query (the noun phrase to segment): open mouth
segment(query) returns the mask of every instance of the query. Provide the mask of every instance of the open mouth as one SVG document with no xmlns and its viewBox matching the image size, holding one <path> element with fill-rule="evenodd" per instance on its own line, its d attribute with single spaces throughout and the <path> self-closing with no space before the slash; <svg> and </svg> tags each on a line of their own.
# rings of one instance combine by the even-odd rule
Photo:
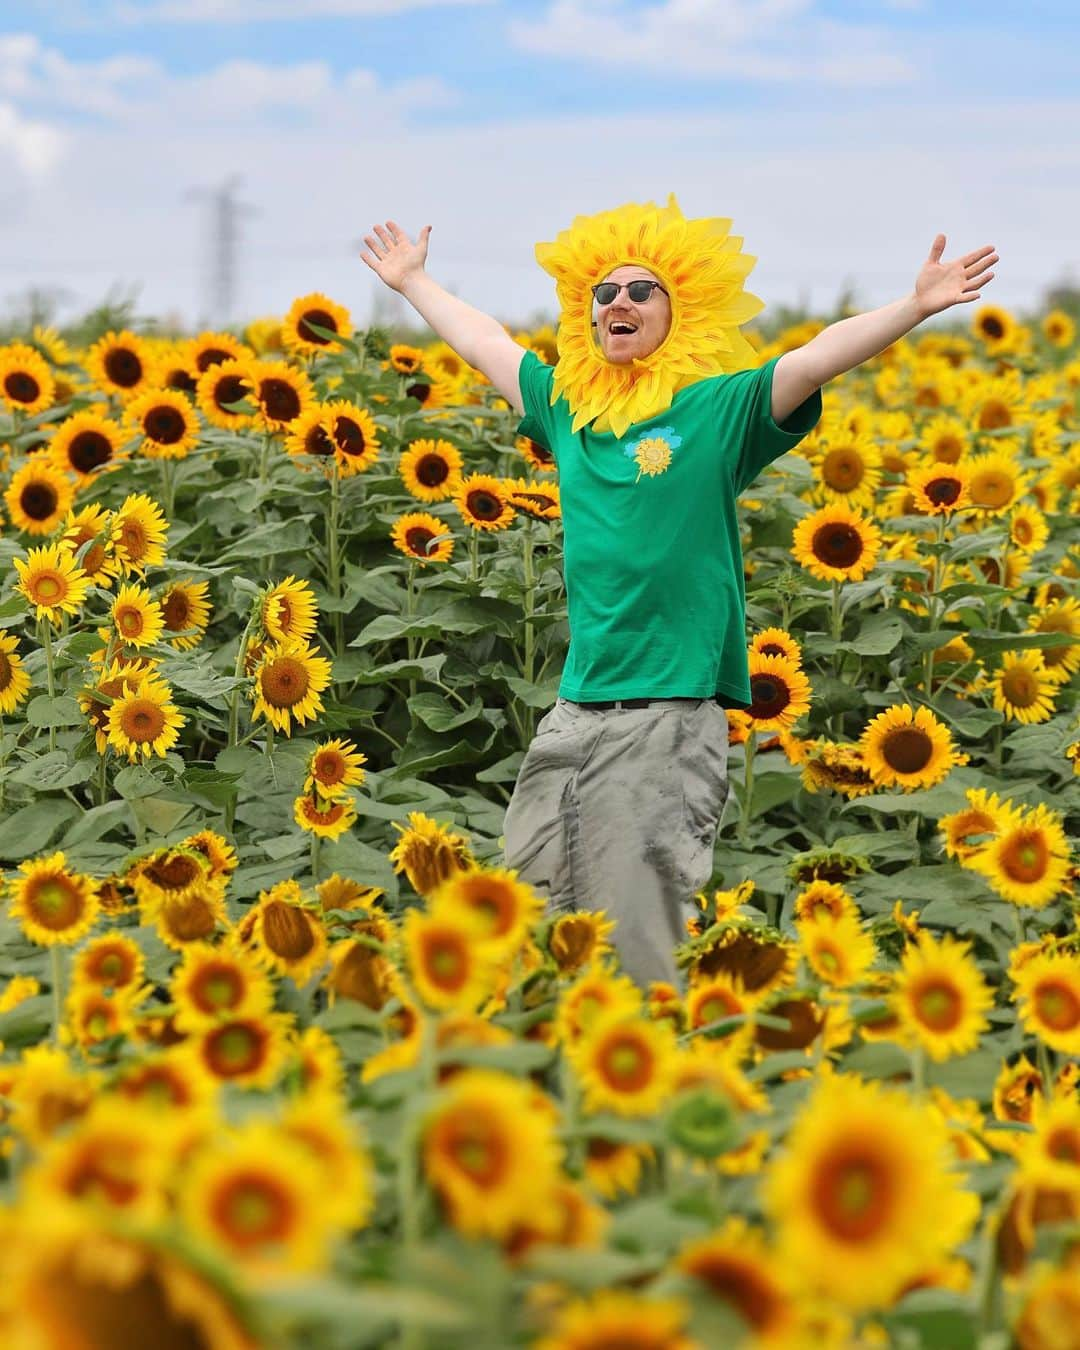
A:
<svg viewBox="0 0 1080 1350">
<path fill-rule="evenodd" d="M 609 324 L 609 334 L 613 336 L 624 335 L 630 335 L 638 331 L 635 325 L 622 321 L 618 321 Z"/>
</svg>

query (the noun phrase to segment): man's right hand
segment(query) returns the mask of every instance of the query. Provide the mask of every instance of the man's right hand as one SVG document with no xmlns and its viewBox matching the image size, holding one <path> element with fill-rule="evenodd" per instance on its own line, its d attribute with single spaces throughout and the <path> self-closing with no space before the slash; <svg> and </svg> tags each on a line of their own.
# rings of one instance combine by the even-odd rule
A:
<svg viewBox="0 0 1080 1350">
<path fill-rule="evenodd" d="M 362 252 L 361 258 L 387 285 L 396 291 L 403 292 L 406 281 L 412 275 L 423 271 L 428 249 L 428 241 L 432 227 L 428 224 L 421 231 L 416 243 L 412 242 L 404 230 L 395 221 L 387 221 L 385 226 L 374 225 L 373 229 L 377 239 L 369 235 L 364 236 L 364 242 L 372 253 Z"/>
</svg>

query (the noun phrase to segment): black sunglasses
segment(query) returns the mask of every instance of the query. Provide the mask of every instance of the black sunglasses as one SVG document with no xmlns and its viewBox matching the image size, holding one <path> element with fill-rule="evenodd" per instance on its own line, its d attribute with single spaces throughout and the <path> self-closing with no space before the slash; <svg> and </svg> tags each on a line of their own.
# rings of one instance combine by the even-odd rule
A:
<svg viewBox="0 0 1080 1350">
<path fill-rule="evenodd" d="M 668 294 L 659 282 L 640 279 L 632 281 L 624 286 L 611 282 L 600 283 L 592 286 L 592 291 L 597 303 L 606 306 L 613 302 L 622 289 L 626 289 L 629 299 L 635 303 L 646 303 L 651 297 L 653 289 L 659 289 L 663 294 Z"/>
</svg>

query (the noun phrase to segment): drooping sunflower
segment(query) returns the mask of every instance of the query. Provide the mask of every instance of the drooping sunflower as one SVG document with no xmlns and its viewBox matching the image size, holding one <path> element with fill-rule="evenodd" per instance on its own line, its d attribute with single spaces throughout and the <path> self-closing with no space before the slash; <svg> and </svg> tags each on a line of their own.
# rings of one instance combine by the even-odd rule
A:
<svg viewBox="0 0 1080 1350">
<path fill-rule="evenodd" d="M 366 885 L 336 873 L 314 887 L 319 897 L 324 913 L 333 910 L 355 910 L 363 912 L 376 912 L 385 894 L 382 888 Z"/>
<path fill-rule="evenodd" d="M 1026 812 L 1006 803 L 998 833 L 981 849 L 965 861 L 965 866 L 982 874 L 1000 896 L 1014 904 L 1036 908 L 1044 907 L 1067 887 L 1070 874 L 1070 851 L 1061 816 L 1041 804 Z"/>
<path fill-rule="evenodd" d="M 778 1230 L 779 1266 L 792 1272 L 800 1284 L 854 1311 L 888 1305 L 915 1274 L 948 1254 L 969 1235 L 978 1213 L 978 1200 L 951 1176 L 948 1134 L 934 1114 L 899 1091 L 838 1074 L 822 1081 L 788 1134 L 785 1151 L 766 1171 L 763 1188 L 764 1204 Z"/>
<path fill-rule="evenodd" d="M 337 840 L 357 821 L 357 812 L 348 799 L 327 800 L 304 792 L 294 799 L 294 821 L 304 830 L 323 838 Z"/>
<path fill-rule="evenodd" d="M 976 1049 L 981 1033 L 989 1027 L 984 1014 L 993 1004 L 993 996 L 971 955 L 971 945 L 946 935 L 938 942 L 924 929 L 905 947 L 890 1003 L 898 1017 L 900 1027 L 937 1062 Z"/>
<path fill-rule="evenodd" d="M 871 510 L 881 479 L 882 454 L 869 435 L 852 433 L 838 426 L 827 429 L 814 443 L 808 455 L 815 471 L 814 499 L 821 504 L 842 503 L 853 509 Z"/>
<path fill-rule="evenodd" d="M 1051 1048 L 1071 1057 L 1080 1054 L 1080 955 L 1073 953 L 1036 955 L 1013 976 L 1016 987 L 1015 997 L 1020 1006 L 1020 1018 L 1026 1030 L 1037 1036 Z"/>
<path fill-rule="evenodd" d="M 77 566 L 69 550 L 58 543 L 28 550 L 27 559 L 13 558 L 13 564 L 19 576 L 16 588 L 34 608 L 36 619 L 46 618 L 55 623 L 65 614 L 76 616 L 85 598 L 90 582 L 83 570 Z"/>
<path fill-rule="evenodd" d="M 308 772 L 303 787 L 304 792 L 316 792 L 320 798 L 331 800 L 347 795 L 349 789 L 363 785 L 365 777 L 363 766 L 367 761 L 367 757 L 359 751 L 352 741 L 340 738 L 335 738 L 319 744 L 308 760 Z"/>
<path fill-rule="evenodd" d="M 14 473 L 4 495 L 12 524 L 26 533 L 39 536 L 53 534 L 70 511 L 74 494 L 74 487 L 67 475 L 47 458 L 35 457 L 24 464 Z"/>
<path fill-rule="evenodd" d="M 48 453 L 54 465 L 64 472 L 74 474 L 79 486 L 84 486 L 101 473 L 117 467 L 128 458 L 123 432 L 116 422 L 93 410 L 84 410 L 69 417 L 57 427 L 48 445 Z"/>
<path fill-rule="evenodd" d="M 734 1310 L 747 1328 L 748 1337 L 744 1345 L 760 1350 L 770 1347 L 777 1349 L 796 1343 L 799 1318 L 797 1304 L 782 1266 L 768 1248 L 763 1234 L 749 1225 L 743 1217 L 731 1216 L 713 1233 L 685 1244 L 675 1257 L 675 1268 L 699 1283 L 714 1297 Z"/>
<path fill-rule="evenodd" d="M 283 642 L 267 645 L 255 670 L 253 690 L 254 704 L 252 718 L 265 717 L 275 729 L 290 736 L 294 722 L 301 725 L 317 716 L 323 709 L 321 694 L 331 681 L 331 662 L 317 654 L 317 649 L 301 640 L 290 639 Z"/>
<path fill-rule="evenodd" d="M 399 459 L 398 470 L 407 491 L 422 502 L 436 502 L 452 498 L 461 485 L 463 461 L 460 451 L 451 442 L 441 439 L 419 439 L 411 442 Z"/>
<path fill-rule="evenodd" d="M 1066 676 L 1066 671 L 1046 667 L 1040 650 L 1034 649 L 1001 652 L 999 666 L 990 679 L 994 708 L 1004 713 L 1006 720 L 1028 725 L 1048 720 L 1056 712 L 1054 698 Z"/>
<path fill-rule="evenodd" d="M 946 515 L 970 505 L 969 473 L 964 463 L 948 464 L 938 461 L 914 467 L 907 475 L 907 487 L 912 492 L 917 510 L 932 515 Z"/>
<path fill-rule="evenodd" d="M 251 411 L 237 411 L 235 405 L 251 401 L 251 381 L 249 363 L 243 360 L 229 359 L 217 364 L 213 364 L 199 377 L 195 393 L 197 407 L 211 425 L 227 430 L 236 430 L 247 426 L 252 422 L 254 403 Z"/>
<path fill-rule="evenodd" d="M 93 345 L 87 355 L 86 368 L 92 379 L 106 393 L 116 395 L 125 400 L 134 396 L 147 385 L 155 365 L 151 349 L 145 341 L 129 331 L 109 332 Z"/>
<path fill-rule="evenodd" d="M 172 691 L 166 682 L 152 676 L 145 676 L 135 689 L 128 685 L 114 697 L 105 714 L 108 728 L 108 743 L 132 762 L 156 755 L 162 758 L 175 745 L 186 720 L 172 700 Z"/>
<path fill-rule="evenodd" d="M 677 390 L 706 377 L 754 367 L 759 360 L 739 328 L 762 309 L 762 301 L 743 290 L 743 283 L 756 259 L 740 253 L 742 239 L 731 234 L 728 219 L 685 219 L 672 193 L 666 206 L 630 204 L 589 217 L 580 216 L 552 242 L 537 244 L 536 255 L 541 266 L 555 277 L 561 312 L 553 394 L 567 397 L 575 433 L 590 421 L 596 430 L 622 436 L 629 426 L 668 409 Z M 651 355 L 626 366 L 607 361 L 594 335 L 592 287 L 620 265 L 639 264 L 653 273 L 669 296 L 672 322 L 665 339 Z"/>
<path fill-rule="evenodd" d="M 208 599 L 209 585 L 208 581 L 194 582 L 177 581 L 170 585 L 163 594 L 159 603 L 163 622 L 163 635 L 176 650 L 190 650 L 198 646 L 208 627 L 211 609 Z"/>
<path fill-rule="evenodd" d="M 396 969 L 388 959 L 368 945 L 356 939 L 334 943 L 330 950 L 331 970 L 325 981 L 331 1005 L 337 997 L 354 1000 L 375 1011 L 380 1011 L 393 997 L 403 999 L 403 1010 L 407 997 Z M 410 1012 L 405 1015 L 409 1025 L 405 1028 L 406 1037 L 415 1035 L 418 1046 L 421 1017 L 420 1010 L 410 1003 Z"/>
<path fill-rule="evenodd" d="M 300 456 L 310 456 L 325 463 L 327 472 L 333 472 L 335 465 L 335 445 L 328 431 L 324 404 L 316 403 L 304 411 L 288 427 L 284 443 L 284 448 L 298 468 L 303 472 L 309 471 L 306 465 L 297 462 Z"/>
<path fill-rule="evenodd" d="M 611 951 L 610 937 L 615 927 L 615 921 L 608 918 L 605 910 L 593 911 L 582 910 L 561 914 L 551 927 L 548 937 L 548 950 L 561 974 L 573 974 Z"/>
<path fill-rule="evenodd" d="M 138 858 L 127 871 L 125 881 L 132 889 L 147 918 L 152 918 L 157 907 L 164 903 L 185 900 L 201 891 L 210 876 L 209 864 L 201 853 L 193 849 L 180 845 L 160 847 Z"/>
<path fill-rule="evenodd" d="M 314 391 L 307 374 L 283 362 L 252 361 L 247 367 L 251 385 L 252 396 L 258 408 L 258 420 L 270 432 L 287 430 L 315 401 Z"/>
<path fill-rule="evenodd" d="M 857 745 L 837 744 L 825 741 L 811 746 L 803 762 L 802 785 L 810 794 L 825 790 L 839 792 L 849 799 L 872 793 L 876 786 L 861 749 Z"/>
<path fill-rule="evenodd" d="M 1030 477 L 1010 453 L 994 449 L 960 462 L 969 474 L 968 486 L 971 504 L 978 519 L 982 520 L 1003 515 L 1014 507 L 1030 484 Z"/>
<path fill-rule="evenodd" d="M 736 976 L 748 992 L 761 998 L 770 993 L 793 983 L 797 966 L 797 950 L 794 944 L 776 931 L 746 920 L 732 920 L 717 926 L 718 931 L 706 934 L 687 968 L 691 985 L 721 972 Z"/>
<path fill-rule="evenodd" d="M 367 471 L 377 460 L 380 448 L 380 430 L 370 412 L 349 401 L 337 400 L 323 405 L 324 424 L 333 447 L 338 469 L 343 476 L 348 477 Z"/>
<path fill-rule="evenodd" d="M 1063 596 L 1046 603 L 1041 603 L 1037 613 L 1029 619 L 1028 628 L 1030 632 L 1067 634 L 1076 638 L 1077 642 L 1054 647 L 1043 648 L 1041 652 L 1044 666 L 1049 672 L 1071 675 L 1080 670 L 1080 599 L 1073 596 Z"/>
<path fill-rule="evenodd" d="M 534 1342 L 533 1350 L 606 1350 L 610 1347 L 619 1347 L 623 1350 L 703 1350 L 700 1342 L 685 1334 L 688 1306 L 681 1300 L 649 1297 L 622 1290 L 602 1290 L 588 1297 L 574 1299 L 560 1310 L 546 1336 Z"/>
<path fill-rule="evenodd" d="M 396 519 L 391 530 L 391 539 L 395 548 L 407 556 L 423 564 L 446 562 L 452 555 L 454 544 L 452 533 L 445 523 L 429 513 L 419 512 L 409 512 Z"/>
<path fill-rule="evenodd" d="M 488 474 L 473 473 L 463 480 L 453 500 L 465 523 L 475 529 L 485 531 L 500 531 L 509 527 L 516 514 L 507 498 L 500 480 Z"/>
<path fill-rule="evenodd" d="M 533 472 L 544 473 L 554 473 L 557 467 L 551 451 L 541 443 L 525 436 L 518 436 L 515 441 L 515 448 L 524 458 Z"/>
<path fill-rule="evenodd" d="M 55 380 L 47 361 L 32 347 L 22 343 L 13 343 L 0 348 L 0 396 L 9 406 L 29 415 L 41 412 L 53 404 L 56 391 Z"/>
<path fill-rule="evenodd" d="M 765 655 L 751 651 L 747 657 L 752 701 L 747 713 L 753 728 L 758 731 L 775 730 L 789 731 L 803 714 L 810 710 L 811 684 L 800 666 L 783 656 Z"/>
<path fill-rule="evenodd" d="M 197 444 L 200 430 L 197 416 L 187 396 L 175 389 L 146 390 L 128 402 L 125 411 L 125 420 L 139 439 L 138 448 L 144 457 L 154 459 L 178 459 L 186 457 Z"/>
<path fill-rule="evenodd" d="M 557 1176 L 559 1150 L 550 1116 L 537 1110 L 532 1087 L 508 1075 L 480 1069 L 469 1069 L 452 1076 L 427 1117 L 423 1128 L 422 1157 L 425 1174 L 446 1207 L 450 1221 L 467 1236 L 505 1238 L 518 1223 L 528 1221 L 541 1208 Z"/>
<path fill-rule="evenodd" d="M 288 975 L 298 985 L 304 985 L 328 959 L 326 932 L 321 913 L 309 908 L 296 881 L 285 881 L 260 894 L 257 903 L 248 913 L 240 931 L 258 960 L 279 975 Z"/>
<path fill-rule="evenodd" d="M 192 943 L 213 941 L 222 929 L 228 927 L 223 884 L 208 879 L 183 897 L 156 900 L 142 906 L 144 923 L 153 923 L 162 942 L 173 950 L 182 951 Z"/>
<path fill-rule="evenodd" d="M 309 583 L 289 575 L 282 581 L 271 586 L 266 592 L 262 603 L 261 616 L 262 626 L 269 637 L 278 643 L 293 640 L 308 640 L 314 634 L 318 620 L 318 609 L 314 594 Z"/>
<path fill-rule="evenodd" d="M 844 988 L 862 981 L 866 976 L 877 955 L 875 943 L 858 916 L 844 913 L 839 915 L 820 914 L 797 923 L 801 953 L 807 964 L 818 978 L 833 987 Z"/>
<path fill-rule="evenodd" d="M 136 943 L 119 931 L 114 930 L 93 939 L 80 950 L 73 961 L 72 970 L 73 981 L 93 984 L 105 989 L 133 989 L 141 985 L 144 975 L 145 959 L 142 951 Z"/>
<path fill-rule="evenodd" d="M 247 345 L 229 333 L 204 331 L 188 341 L 186 352 L 186 358 L 197 379 L 213 368 L 218 367 L 231 361 L 242 362 L 252 358 L 253 352 Z"/>
<path fill-rule="evenodd" d="M 24 667 L 18 651 L 18 639 L 6 632 L 0 632 L 0 714 L 11 714 L 26 698 L 30 689 L 30 678 Z"/>
<path fill-rule="evenodd" d="M 393 826 L 401 836 L 388 857 L 397 873 L 404 873 L 416 893 L 427 897 L 453 873 L 471 867 L 474 863 L 468 839 L 420 812 L 409 812 L 407 826 L 393 821 Z"/>
<path fill-rule="evenodd" d="M 495 963 L 500 953 L 495 945 L 478 937 L 475 924 L 454 913 L 425 914 L 418 910 L 411 910 L 406 914 L 402 930 L 402 941 L 411 982 L 422 1002 L 429 1007 L 438 1010 L 474 1011 L 493 988 L 496 974 Z"/>
<path fill-rule="evenodd" d="M 550 520 L 561 520 L 561 502 L 558 484 L 544 484 L 519 478 L 513 479 L 503 479 L 504 488 L 510 504 L 516 509 L 537 519 Z"/>
<path fill-rule="evenodd" d="M 798 522 L 794 531 L 792 553 L 798 563 L 813 576 L 821 580 L 860 581 L 875 565 L 881 545 L 881 532 L 873 521 L 841 504 L 835 504 L 822 508 Z"/>
<path fill-rule="evenodd" d="M 282 321 L 281 336 L 283 347 L 291 353 L 309 356 L 342 350 L 341 343 L 314 330 L 318 328 L 343 337 L 350 337 L 353 330 L 352 320 L 348 310 L 322 293 L 315 292 L 296 298 Z"/>
<path fill-rule="evenodd" d="M 63 850 L 49 856 L 23 862 L 19 869 L 21 876 L 13 875 L 8 884 L 12 916 L 18 920 L 26 936 L 32 941 L 45 946 L 72 945 L 88 933 L 96 921 L 99 911 L 96 885 L 91 879 L 68 868 Z"/>
<path fill-rule="evenodd" d="M 594 1112 L 612 1111 L 623 1116 L 651 1115 L 657 1111 L 670 1094 L 677 1060 L 676 1038 L 670 1024 L 653 1022 L 645 1018 L 619 1011 L 598 1018 L 566 1052 L 582 1085 L 587 1108 Z"/>
<path fill-rule="evenodd" d="M 957 760 L 949 732 L 928 707 L 903 704 L 890 707 L 870 720 L 860 737 L 860 745 L 869 771 L 878 787 L 899 787 L 906 791 L 932 786 L 945 778 Z"/>
<path fill-rule="evenodd" d="M 113 627 L 120 642 L 125 645 L 140 648 L 154 644 L 160 639 L 164 624 L 164 619 L 161 607 L 152 597 L 149 591 L 137 584 L 128 584 L 120 588 L 110 610 Z"/>
<path fill-rule="evenodd" d="M 146 569 L 165 561 L 165 542 L 169 526 L 160 506 L 145 494 L 131 494 L 114 513 L 112 525 L 112 537 L 117 556 L 125 574 L 144 576 Z"/>
</svg>

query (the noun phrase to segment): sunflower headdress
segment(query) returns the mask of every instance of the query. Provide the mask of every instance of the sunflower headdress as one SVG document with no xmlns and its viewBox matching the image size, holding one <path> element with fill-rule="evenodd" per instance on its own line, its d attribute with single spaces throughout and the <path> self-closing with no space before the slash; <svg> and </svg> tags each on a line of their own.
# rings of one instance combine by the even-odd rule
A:
<svg viewBox="0 0 1080 1350">
<path fill-rule="evenodd" d="M 535 252 L 540 265 L 554 277 L 561 311 L 552 401 L 565 394 L 573 416 L 573 432 L 594 421 L 594 429 L 622 436 L 630 425 L 666 410 L 678 390 L 703 378 L 756 366 L 759 361 L 751 345 L 737 329 L 762 310 L 763 301 L 743 289 L 743 283 L 757 259 L 741 253 L 743 238 L 729 234 L 731 220 L 716 218 L 686 219 L 671 193 L 667 206 L 629 204 L 592 216 L 580 216 L 551 243 L 538 243 Z M 671 324 L 665 340 L 648 356 L 624 365 L 608 362 L 593 333 L 591 286 L 624 264 L 637 264 L 654 273 L 670 296 Z"/>
</svg>

